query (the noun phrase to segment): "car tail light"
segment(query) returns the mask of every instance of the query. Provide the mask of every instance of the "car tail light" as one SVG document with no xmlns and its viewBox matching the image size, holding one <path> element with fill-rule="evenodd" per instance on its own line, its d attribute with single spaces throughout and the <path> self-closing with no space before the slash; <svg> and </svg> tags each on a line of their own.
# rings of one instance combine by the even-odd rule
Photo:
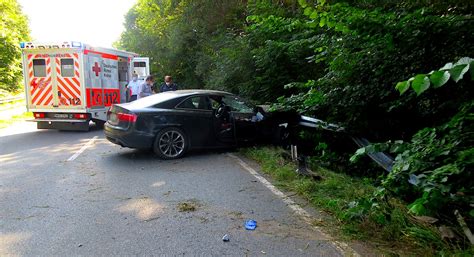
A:
<svg viewBox="0 0 474 257">
<path fill-rule="evenodd" d="M 136 121 L 138 116 L 135 114 L 118 113 L 116 115 L 118 120 L 121 121 L 133 123 L 137 122 Z"/>
<path fill-rule="evenodd" d="M 45 113 L 34 113 L 34 117 L 37 118 L 45 118 Z"/>
<path fill-rule="evenodd" d="M 86 114 L 81 113 L 77 113 L 72 116 L 76 119 L 87 119 L 88 115 Z"/>
</svg>

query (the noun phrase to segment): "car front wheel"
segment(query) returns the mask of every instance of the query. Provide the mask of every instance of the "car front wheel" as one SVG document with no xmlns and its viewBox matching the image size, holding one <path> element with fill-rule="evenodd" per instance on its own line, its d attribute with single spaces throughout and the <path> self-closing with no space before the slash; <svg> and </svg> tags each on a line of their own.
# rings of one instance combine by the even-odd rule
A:
<svg viewBox="0 0 474 257">
<path fill-rule="evenodd" d="M 161 130 L 158 134 L 155 140 L 153 147 L 154 152 L 162 159 L 174 159 L 179 158 L 183 156 L 187 148 L 187 140 L 185 134 L 181 129 L 173 127 L 169 127 L 171 128 L 166 128 Z"/>
</svg>

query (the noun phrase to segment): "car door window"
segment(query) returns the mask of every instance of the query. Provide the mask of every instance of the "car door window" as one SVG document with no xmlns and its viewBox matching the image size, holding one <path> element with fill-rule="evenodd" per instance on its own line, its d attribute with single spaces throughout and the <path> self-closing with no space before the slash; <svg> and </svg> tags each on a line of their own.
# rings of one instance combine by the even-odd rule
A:
<svg viewBox="0 0 474 257">
<path fill-rule="evenodd" d="M 193 97 L 188 98 L 179 104 L 176 108 L 185 109 L 208 110 L 210 110 L 211 109 L 209 101 L 207 98 L 208 97 L 200 96 L 195 96 Z"/>
<path fill-rule="evenodd" d="M 221 104 L 221 101 L 219 100 L 217 100 L 212 97 L 210 99 L 211 104 L 210 102 L 211 107 L 213 110 L 217 110 Z"/>
<path fill-rule="evenodd" d="M 241 99 L 237 97 L 233 96 L 225 96 L 222 98 L 222 102 L 226 105 L 230 107 L 232 111 L 243 113 L 253 113 L 253 107 L 249 104 L 245 102 Z"/>
</svg>

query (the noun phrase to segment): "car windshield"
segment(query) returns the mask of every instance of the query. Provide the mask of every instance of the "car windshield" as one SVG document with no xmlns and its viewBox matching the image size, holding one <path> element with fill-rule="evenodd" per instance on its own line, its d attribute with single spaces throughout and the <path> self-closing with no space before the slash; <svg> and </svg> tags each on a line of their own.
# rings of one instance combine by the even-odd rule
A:
<svg viewBox="0 0 474 257">
<path fill-rule="evenodd" d="M 253 113 L 253 108 L 251 104 L 247 103 L 242 99 L 236 96 L 224 96 L 222 99 L 222 100 L 226 105 L 230 107 L 232 111 L 234 111 L 244 113 Z"/>
<path fill-rule="evenodd" d="M 165 93 L 160 93 L 145 97 L 129 103 L 123 104 L 131 108 L 142 108 L 151 106 L 156 105 L 156 104 L 181 96 L 172 92 L 163 92 Z"/>
</svg>

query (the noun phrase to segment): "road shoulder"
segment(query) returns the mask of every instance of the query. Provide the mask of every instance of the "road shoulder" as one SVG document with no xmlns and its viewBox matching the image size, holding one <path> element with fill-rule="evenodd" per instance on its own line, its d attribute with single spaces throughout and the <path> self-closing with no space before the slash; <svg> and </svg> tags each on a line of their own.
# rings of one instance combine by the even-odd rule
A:
<svg viewBox="0 0 474 257">
<path fill-rule="evenodd" d="M 295 211 L 295 215 L 299 215 L 307 224 L 320 233 L 328 237 L 329 240 L 339 249 L 343 252 L 345 256 L 377 256 L 382 255 L 362 242 L 356 241 L 345 242 L 338 236 L 336 236 L 338 228 L 334 222 L 334 218 L 329 213 L 313 208 L 307 200 L 300 196 L 295 192 L 285 190 L 280 186 L 276 189 L 285 195 L 283 197 L 279 196 L 282 200 L 289 199 L 289 201 L 285 201 L 286 205 L 296 205 L 304 211 L 295 210 L 290 206 L 289 207 Z M 263 172 L 262 171 L 260 165 L 255 161 L 237 152 L 233 153 L 227 155 L 239 164 L 239 160 L 245 163 L 248 167 L 271 184 L 272 186 L 276 184 L 274 179 L 269 175 Z M 245 169 L 248 171 L 246 167 L 242 167 Z"/>
</svg>

